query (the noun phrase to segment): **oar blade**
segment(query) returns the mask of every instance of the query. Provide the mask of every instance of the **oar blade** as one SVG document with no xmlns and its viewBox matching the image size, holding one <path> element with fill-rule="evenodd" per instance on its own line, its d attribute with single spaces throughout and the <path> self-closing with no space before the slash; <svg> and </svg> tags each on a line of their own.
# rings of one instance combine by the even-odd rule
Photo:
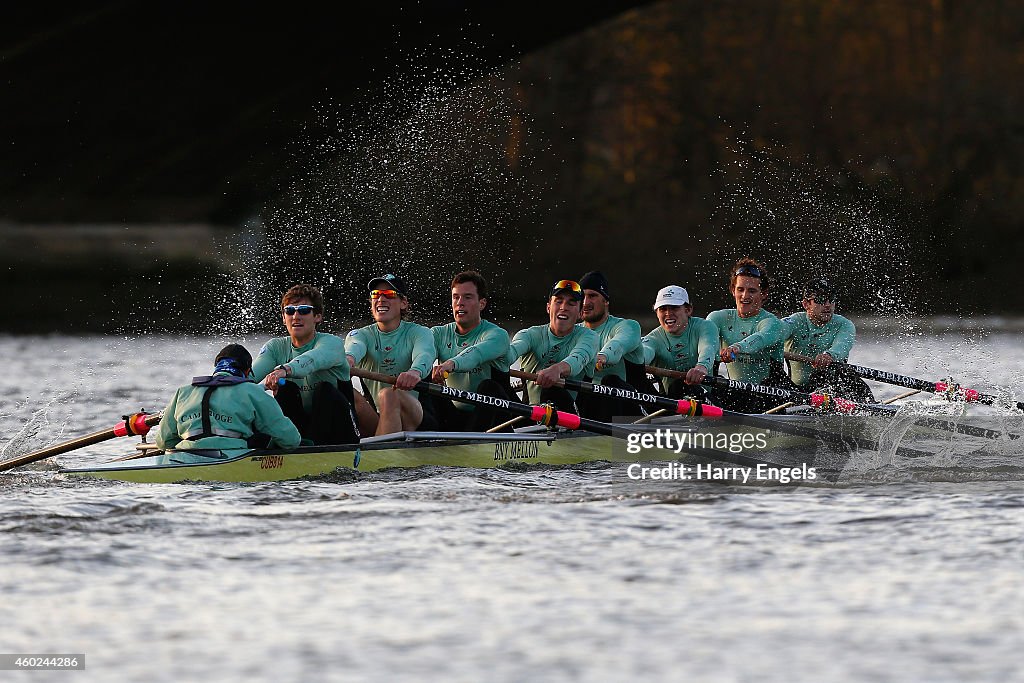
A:
<svg viewBox="0 0 1024 683">
<path fill-rule="evenodd" d="M 99 431 L 13 458 L 0 463 L 0 471 L 4 471 L 105 441 L 120 436 L 139 435 L 144 434 L 154 425 L 160 422 L 161 415 L 155 414 L 138 413 L 127 417 L 112 428 Z"/>
</svg>

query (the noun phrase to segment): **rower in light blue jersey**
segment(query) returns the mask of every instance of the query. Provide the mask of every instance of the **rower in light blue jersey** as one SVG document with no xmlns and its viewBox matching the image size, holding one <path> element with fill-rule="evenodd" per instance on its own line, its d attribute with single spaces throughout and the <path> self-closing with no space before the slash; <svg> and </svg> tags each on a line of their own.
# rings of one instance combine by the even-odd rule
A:
<svg viewBox="0 0 1024 683">
<path fill-rule="evenodd" d="M 663 391 L 671 398 L 703 398 L 706 392 L 701 384 L 705 377 L 712 373 L 719 348 L 719 332 L 714 322 L 692 315 L 693 307 L 686 289 L 676 285 L 670 285 L 658 291 L 653 307 L 661 324 L 642 339 L 646 365 L 687 373 L 685 380 L 670 378 L 662 378 Z"/>
<path fill-rule="evenodd" d="M 730 271 L 729 291 L 733 296 L 736 304 L 735 308 L 718 310 L 709 314 L 707 319 L 716 325 L 719 332 L 720 346 L 719 359 L 726 364 L 730 379 L 761 385 L 792 387 L 781 362 L 783 329 L 781 321 L 774 314 L 762 309 L 770 290 L 770 281 L 765 267 L 754 259 L 741 257 Z M 716 392 L 716 398 L 726 407 L 743 412 L 759 412 L 770 407 L 773 400 L 735 392 Z"/>
<path fill-rule="evenodd" d="M 509 335 L 505 330 L 481 316 L 488 303 L 487 281 L 478 271 L 464 271 L 454 276 L 451 285 L 451 303 L 454 322 L 431 328 L 438 364 L 432 370 L 432 380 L 458 389 L 509 400 L 515 400 L 509 382 Z M 443 430 L 472 431 L 485 431 L 508 418 L 492 408 L 438 397 L 431 397 L 437 418 Z"/>
<path fill-rule="evenodd" d="M 409 309 L 408 289 L 404 279 L 391 274 L 370 279 L 368 286 L 373 324 L 351 331 L 345 339 L 345 349 L 350 365 L 397 377 L 394 385 L 363 379 L 367 397 L 356 394 L 356 408 L 360 428 L 364 434 L 374 433 L 378 435 L 436 427 L 434 417 L 425 414 L 417 392 L 412 389 L 422 379 L 429 376 L 436 357 L 432 335 L 427 327 L 403 320 Z"/>
<path fill-rule="evenodd" d="M 356 443 L 359 439 L 353 407 L 353 393 L 348 362 L 344 360 L 344 343 L 339 336 L 318 331 L 317 327 L 324 319 L 324 301 L 319 289 L 307 284 L 297 284 L 286 291 L 281 300 L 281 319 L 289 335 L 269 340 L 261 349 L 253 365 L 253 377 L 264 384 L 265 389 L 272 391 L 285 414 L 295 423 L 303 437 L 315 444 Z"/>
<path fill-rule="evenodd" d="M 571 280 L 559 280 L 551 289 L 546 306 L 549 318 L 548 324 L 523 329 L 515 334 L 511 343 L 508 360 L 510 365 L 519 359 L 523 371 L 538 374 L 537 381 L 526 383 L 530 402 L 535 404 L 550 401 L 563 411 L 578 412 L 575 402 L 575 392 L 554 385 L 562 377 L 589 382 L 592 374 L 599 344 L 598 334 L 587 328 L 576 324 L 580 318 L 583 295 L 579 283 Z"/>
<path fill-rule="evenodd" d="M 579 325 L 587 328 L 598 334 L 598 348 L 593 371 L 593 383 L 626 390 L 650 393 L 652 387 L 643 368 L 644 352 L 641 343 L 641 330 L 638 321 L 618 317 L 610 314 L 610 295 L 608 279 L 599 271 L 592 271 L 585 274 L 579 282 L 583 292 L 582 315 L 583 320 Z M 608 422 L 619 416 L 641 416 L 647 413 L 638 402 L 589 393 L 577 397 L 580 414 L 591 419 Z"/>
<path fill-rule="evenodd" d="M 790 376 L 794 385 L 804 391 L 826 389 L 847 398 L 861 402 L 874 402 L 873 394 L 864 381 L 850 371 L 834 363 L 846 363 L 855 342 L 856 332 L 854 323 L 847 318 L 835 313 L 837 302 L 836 292 L 831 283 L 823 278 L 815 278 L 805 283 L 801 303 L 805 311 L 783 318 L 784 352 L 813 358 L 811 363 L 789 359 Z"/>
</svg>

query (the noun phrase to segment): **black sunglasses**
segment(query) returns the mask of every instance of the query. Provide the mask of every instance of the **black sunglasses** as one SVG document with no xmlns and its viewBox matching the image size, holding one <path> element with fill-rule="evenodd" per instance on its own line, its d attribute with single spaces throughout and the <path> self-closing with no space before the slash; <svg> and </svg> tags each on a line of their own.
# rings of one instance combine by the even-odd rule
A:
<svg viewBox="0 0 1024 683">
<path fill-rule="evenodd" d="M 802 298 L 806 301 L 813 302 L 817 304 L 831 304 L 836 303 L 836 298 L 829 296 L 827 297 L 822 295 L 816 294 L 805 296 Z"/>
<path fill-rule="evenodd" d="M 288 305 L 283 307 L 284 314 L 288 316 L 294 315 L 296 312 L 301 315 L 308 315 L 314 312 L 314 307 L 311 305 Z"/>
<path fill-rule="evenodd" d="M 737 268 L 733 274 L 736 276 L 746 275 L 759 278 L 763 278 L 764 277 L 761 271 L 755 266 L 747 264 Z"/>
</svg>

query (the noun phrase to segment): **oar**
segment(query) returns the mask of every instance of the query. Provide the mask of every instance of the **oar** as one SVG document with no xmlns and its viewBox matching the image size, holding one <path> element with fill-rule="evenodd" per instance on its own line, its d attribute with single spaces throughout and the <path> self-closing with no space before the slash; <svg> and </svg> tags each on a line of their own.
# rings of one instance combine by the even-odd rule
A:
<svg viewBox="0 0 1024 683">
<path fill-rule="evenodd" d="M 896 401 L 921 393 L 921 390 L 911 390 L 885 400 L 881 401 L 881 404 L 888 405 L 893 403 Z"/>
<path fill-rule="evenodd" d="M 661 406 L 676 414 L 720 418 L 734 423 L 765 430 L 772 430 L 814 440 L 820 440 L 845 450 L 852 443 L 870 450 L 879 450 L 883 448 L 879 441 L 860 437 L 849 439 L 833 432 L 789 423 L 770 418 L 726 410 L 698 401 L 685 400 L 679 401 L 656 395 L 562 378 L 557 384 L 573 390 L 590 392 L 597 395 L 629 400 Z M 685 373 L 648 366 L 646 371 L 670 377 L 685 377 Z M 897 451 L 909 457 L 932 456 L 927 452 L 902 448 Z M 532 381 L 536 375 L 513 370 L 515 376 Z M 697 403 L 696 409 L 690 406 Z"/>
<path fill-rule="evenodd" d="M 497 433 L 518 423 L 524 420 L 524 416 L 519 416 L 512 418 L 512 419 L 495 426 L 485 431 L 488 433 Z"/>
<path fill-rule="evenodd" d="M 520 415 L 535 422 L 550 426 L 560 426 L 572 430 L 580 429 L 625 440 L 631 433 L 649 434 L 649 432 L 631 430 L 629 425 L 616 425 L 584 418 L 574 414 L 556 410 L 550 406 L 524 404 L 420 380 L 412 389 L 451 400 L 496 408 Z M 728 462 L 744 466 L 772 465 L 776 464 L 751 457 L 747 455 L 714 449 L 691 446 L 679 447 L 687 453 L 712 460 Z M 354 376 L 390 384 L 395 384 L 395 377 L 355 367 L 350 370 Z M 703 415 L 710 418 L 721 417 L 721 410 L 714 406 L 703 405 Z"/>
<path fill-rule="evenodd" d="M 0 466 L 0 471 L 7 470 L 114 438 L 124 436 L 142 435 L 147 433 L 152 426 L 158 424 L 161 419 L 161 414 L 153 414 L 138 413 L 128 416 L 112 428 L 80 437 L 64 443 L 52 446 L 2 462 Z"/>
<path fill-rule="evenodd" d="M 977 401 L 987 405 L 991 405 L 999 402 L 998 397 L 942 381 L 933 382 L 895 373 L 852 364 L 833 361 L 833 365 L 848 369 L 859 376 L 865 378 L 880 382 L 945 396 L 948 400 L 961 399 L 967 402 Z M 785 358 L 799 362 L 812 363 L 814 359 L 808 356 L 786 352 Z M 1016 402 L 1016 408 L 1024 411 L 1024 402 Z"/>
<path fill-rule="evenodd" d="M 704 383 L 723 389 L 745 392 L 808 405 L 818 408 L 831 408 L 837 412 L 847 414 L 858 412 L 889 416 L 893 416 L 900 410 L 896 407 L 886 405 L 857 403 L 833 395 L 821 393 L 805 393 L 778 387 L 772 387 L 718 377 L 705 377 Z M 943 420 L 924 416 L 914 416 L 914 423 L 930 428 L 992 439 L 1001 438 L 1005 435 L 1012 439 L 1019 438 L 1019 435 L 1011 434 L 969 425 L 958 424 Z"/>
</svg>

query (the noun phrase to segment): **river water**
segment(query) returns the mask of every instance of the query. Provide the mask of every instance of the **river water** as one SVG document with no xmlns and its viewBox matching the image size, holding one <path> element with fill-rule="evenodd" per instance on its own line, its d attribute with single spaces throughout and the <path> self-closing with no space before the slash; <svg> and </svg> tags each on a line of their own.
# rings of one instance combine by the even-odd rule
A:
<svg viewBox="0 0 1024 683">
<path fill-rule="evenodd" d="M 70 479 L 43 463 L 0 474 L 0 552 L 3 556 L 0 653 L 84 653 L 87 668 L 78 672 L 4 672 L 3 680 L 160 681 L 203 680 L 634 680 L 639 678 L 714 681 L 1024 681 L 1024 463 L 1024 447 L 1011 443 L 999 465 L 979 467 L 960 459 L 955 438 L 933 462 L 863 464 L 837 484 L 795 487 L 630 480 L 623 464 L 487 471 L 434 468 L 265 484 L 140 485 Z M 206 371 L 223 338 L 0 337 L 6 372 L 0 374 L 0 444 L 7 456 L 111 426 L 127 411 L 160 409 L 175 387 Z M 896 330 L 864 323 L 853 361 L 934 380 L 951 374 L 966 385 L 1024 393 L 1020 325 L 984 330 L 990 322 L 948 329 L 926 325 Z M 132 443 L 111 441 L 58 457 L 63 465 L 79 465 L 130 452 Z M 901 391 L 876 385 L 882 398 Z M 263 339 L 247 339 L 253 351 Z"/>
</svg>

